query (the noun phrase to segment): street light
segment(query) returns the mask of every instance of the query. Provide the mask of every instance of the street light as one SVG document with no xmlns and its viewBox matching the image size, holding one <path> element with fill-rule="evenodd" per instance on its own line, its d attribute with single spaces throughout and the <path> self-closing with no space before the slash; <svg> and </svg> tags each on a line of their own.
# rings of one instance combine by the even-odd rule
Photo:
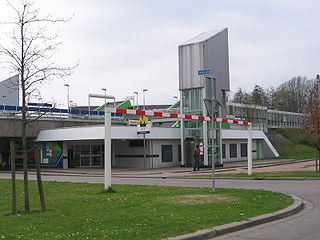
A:
<svg viewBox="0 0 320 240">
<path fill-rule="evenodd" d="M 2 96 L 3 100 L 3 110 L 5 110 L 5 98 L 8 97 L 4 95 Z"/>
<path fill-rule="evenodd" d="M 175 98 L 175 104 L 178 100 L 177 101 L 178 97 L 177 96 L 173 96 L 174 100 Z"/>
<path fill-rule="evenodd" d="M 65 87 L 67 87 L 67 100 L 68 114 L 70 110 L 69 109 L 70 105 L 69 96 L 69 84 L 64 84 Z"/>
<path fill-rule="evenodd" d="M 102 88 L 101 90 L 104 91 L 105 98 L 103 99 L 105 100 L 104 104 L 104 108 L 106 108 L 106 88 Z"/>
<path fill-rule="evenodd" d="M 134 91 L 136 92 L 132 92 L 137 95 L 137 96 L 136 104 L 137 102 L 136 107 L 137 111 L 139 107 L 138 102 L 138 92 Z"/>
<path fill-rule="evenodd" d="M 143 100 L 144 110 L 146 110 L 145 99 L 145 92 L 149 90 L 147 89 L 143 89 Z"/>
</svg>

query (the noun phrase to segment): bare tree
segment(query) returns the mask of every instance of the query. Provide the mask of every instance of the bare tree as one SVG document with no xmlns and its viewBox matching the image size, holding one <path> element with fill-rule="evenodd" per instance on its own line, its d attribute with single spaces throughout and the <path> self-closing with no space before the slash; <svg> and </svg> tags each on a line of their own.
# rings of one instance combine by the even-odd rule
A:
<svg viewBox="0 0 320 240">
<path fill-rule="evenodd" d="M 55 18 L 49 15 L 41 16 L 40 12 L 31 0 L 19 0 L 15 6 L 11 1 L 7 1 L 9 8 L 13 12 L 12 19 L 3 23 L 11 27 L 11 31 L 6 33 L 9 41 L 7 45 L 0 43 L 0 52 L 5 58 L 4 64 L 15 73 L 19 74 L 19 86 L 21 90 L 22 112 L 21 110 L 22 120 L 22 130 L 21 135 L 23 159 L 24 183 L 24 208 L 25 212 L 30 212 L 29 201 L 28 174 L 27 147 L 27 126 L 31 120 L 29 113 L 26 106 L 28 98 L 37 91 L 37 87 L 41 84 L 53 79 L 60 78 L 70 75 L 73 68 L 60 66 L 52 59 L 61 43 L 57 41 L 57 34 L 51 35 L 47 32 L 47 27 L 52 24 L 60 23 L 69 21 L 69 19 Z M 40 190 L 40 198 L 44 198 Z"/>
<path fill-rule="evenodd" d="M 304 120 L 304 124 L 303 126 L 306 131 L 312 134 L 312 136 L 305 140 L 309 143 L 309 144 L 314 146 L 317 150 L 318 154 L 318 156 L 316 159 L 316 171 L 319 171 L 320 151 L 320 108 L 319 93 L 320 77 L 318 74 L 315 82 L 313 90 L 310 91 L 311 98 L 312 100 L 312 104 L 311 109 L 309 113 L 305 115 Z"/>
</svg>

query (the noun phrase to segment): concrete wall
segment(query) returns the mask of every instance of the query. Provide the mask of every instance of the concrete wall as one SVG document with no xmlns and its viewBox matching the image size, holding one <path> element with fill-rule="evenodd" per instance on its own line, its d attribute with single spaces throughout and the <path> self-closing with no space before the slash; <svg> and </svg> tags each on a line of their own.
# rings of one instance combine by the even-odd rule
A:
<svg viewBox="0 0 320 240">
<path fill-rule="evenodd" d="M 223 139 L 222 144 L 225 144 L 226 148 L 226 158 L 223 158 L 222 161 L 225 162 L 229 162 L 243 160 L 247 160 L 247 157 L 241 157 L 241 143 L 247 143 L 247 140 L 243 139 L 245 140 L 224 140 Z M 230 144 L 237 144 L 237 157 L 235 158 L 230 158 Z M 257 141 L 255 140 L 253 140 L 252 149 L 252 158 L 255 159 L 257 158 Z M 262 158 L 263 157 L 260 150 L 260 158 Z M 260 148 L 261 150 L 261 147 Z"/>
<path fill-rule="evenodd" d="M 146 161 L 144 161 L 144 150 L 143 146 L 135 147 L 130 147 L 130 140 L 116 140 L 114 146 L 114 153 L 115 157 L 114 164 L 115 167 L 123 167 L 146 168 L 156 168 L 172 166 L 177 166 L 181 164 L 178 160 L 178 146 L 181 142 L 178 140 L 146 140 Z M 172 145 L 172 156 L 173 162 L 162 162 L 162 157 L 161 146 L 163 145 Z"/>
<path fill-rule="evenodd" d="M 97 121 L 74 120 L 62 119 L 56 119 L 50 120 L 44 119 L 40 119 L 38 120 L 30 123 L 27 129 L 27 136 L 31 138 L 34 138 L 38 136 L 40 129 L 51 129 L 65 127 L 76 126 L 93 125 L 93 124 L 97 125 Z M 0 118 L 0 138 L 11 137 L 15 138 L 17 137 L 21 137 L 22 121 L 21 119 L 16 119 Z"/>
</svg>

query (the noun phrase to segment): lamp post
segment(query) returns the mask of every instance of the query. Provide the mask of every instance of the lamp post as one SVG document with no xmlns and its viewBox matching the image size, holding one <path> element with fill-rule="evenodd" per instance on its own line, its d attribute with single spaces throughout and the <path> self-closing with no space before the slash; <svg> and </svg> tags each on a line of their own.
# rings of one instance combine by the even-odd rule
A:
<svg viewBox="0 0 320 240">
<path fill-rule="evenodd" d="M 173 96 L 174 100 L 175 98 L 175 104 L 178 100 L 177 101 L 178 97 L 177 96 Z"/>
<path fill-rule="evenodd" d="M 65 87 L 67 87 L 67 100 L 68 114 L 70 110 L 69 109 L 70 105 L 69 94 L 69 84 L 64 84 Z"/>
<path fill-rule="evenodd" d="M 8 97 L 4 95 L 2 96 L 3 100 L 3 110 L 5 110 L 5 98 Z"/>
<path fill-rule="evenodd" d="M 100 90 L 104 91 L 105 98 L 103 99 L 105 100 L 104 103 L 104 108 L 106 108 L 106 88 L 103 88 Z"/>
<path fill-rule="evenodd" d="M 146 110 L 145 97 L 145 92 L 149 90 L 147 89 L 143 89 L 143 100 L 144 110 Z"/>
<path fill-rule="evenodd" d="M 70 108 L 70 112 L 72 112 L 73 100 L 70 100 L 69 102 L 70 106 L 69 104 Z"/>
<path fill-rule="evenodd" d="M 138 110 L 139 107 L 138 102 L 138 92 L 134 91 L 136 92 L 132 92 L 137 95 L 136 98 L 137 98 L 136 103 L 136 109 Z"/>
</svg>

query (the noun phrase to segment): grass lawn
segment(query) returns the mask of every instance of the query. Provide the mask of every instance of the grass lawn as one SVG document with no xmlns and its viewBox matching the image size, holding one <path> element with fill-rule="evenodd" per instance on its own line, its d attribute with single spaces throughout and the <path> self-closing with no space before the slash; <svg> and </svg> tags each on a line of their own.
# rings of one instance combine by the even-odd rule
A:
<svg viewBox="0 0 320 240">
<path fill-rule="evenodd" d="M 320 178 L 320 172 L 310 171 L 290 171 L 288 172 L 258 172 L 254 173 L 250 176 L 246 173 L 237 173 L 231 174 L 233 173 L 220 174 L 216 174 L 216 177 L 253 177 L 251 178 L 262 177 L 302 177 L 306 178 L 310 177 L 315 178 Z M 207 177 L 210 177 L 212 175 L 207 175 Z"/>
<path fill-rule="evenodd" d="M 283 194 L 257 190 L 218 189 L 216 193 L 212 193 L 210 188 L 191 188 L 148 186 L 113 185 L 113 188 L 118 192 L 113 194 L 100 193 L 104 186 L 100 184 L 44 182 L 48 211 L 45 215 L 34 211 L 30 214 L 21 213 L 17 216 L 10 215 L 11 197 L 9 180 L 0 180 L 0 239 L 20 239 L 27 240 L 32 239 L 36 240 L 65 239 L 79 240 L 86 239 L 162 239 L 166 237 L 179 235 L 227 223 L 241 220 L 282 209 L 292 204 L 293 200 L 289 197 Z M 36 182 L 30 181 L 31 201 L 31 210 L 39 210 L 39 205 Z M 18 209 L 23 210 L 22 181 L 18 181 Z"/>
<path fill-rule="evenodd" d="M 280 155 L 279 159 L 293 159 L 297 160 L 306 159 L 310 159 L 315 158 L 315 152 L 314 148 L 311 147 L 306 145 L 298 144 L 275 144 L 275 146 Z"/>
</svg>

